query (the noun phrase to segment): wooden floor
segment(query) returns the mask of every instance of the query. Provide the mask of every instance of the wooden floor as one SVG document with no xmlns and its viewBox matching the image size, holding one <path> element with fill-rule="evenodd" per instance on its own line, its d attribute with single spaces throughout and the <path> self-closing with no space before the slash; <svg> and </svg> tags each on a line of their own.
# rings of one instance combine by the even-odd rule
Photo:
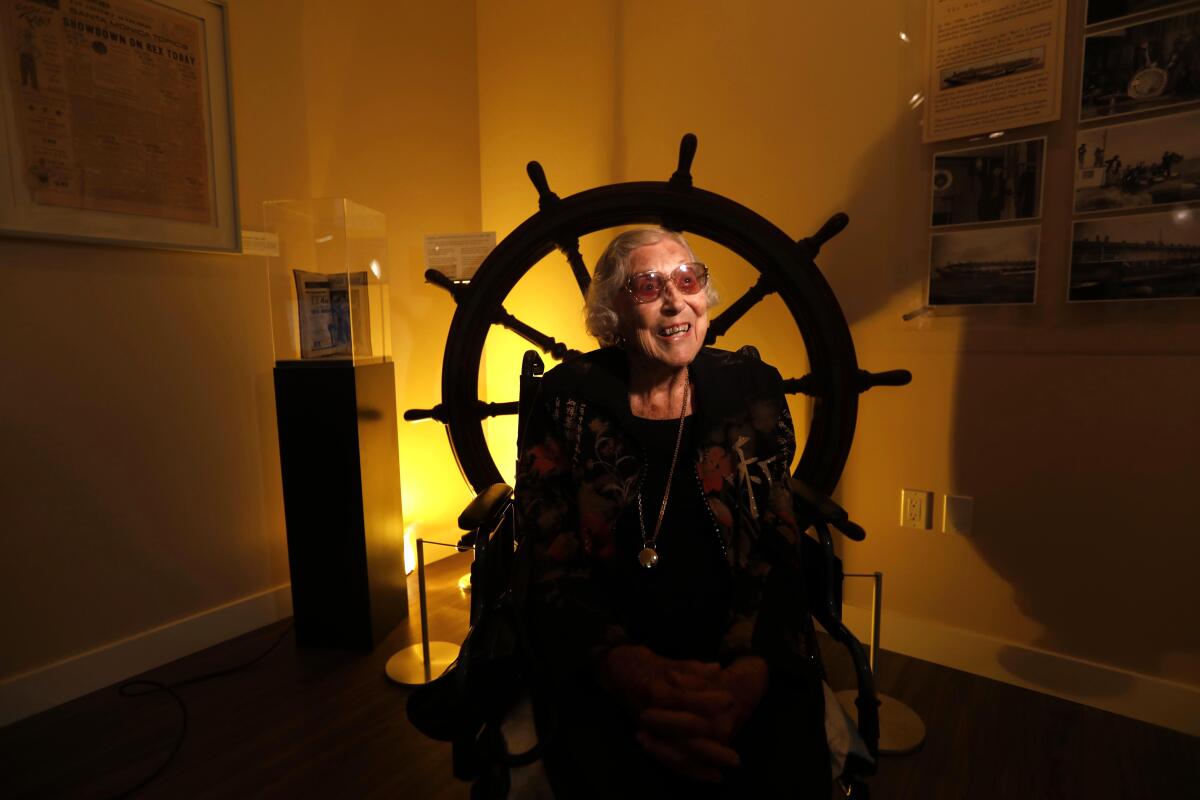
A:
<svg viewBox="0 0 1200 800">
<path fill-rule="evenodd" d="M 410 579 L 411 619 L 371 654 L 296 650 L 290 632 L 276 650 L 248 670 L 181 689 L 189 714 L 187 737 L 170 768 L 135 796 L 147 798 L 467 798 L 467 788 L 451 779 L 449 746 L 423 739 L 405 720 L 406 691 L 383 677 L 387 657 L 416 638 L 416 581 Z M 1200 739 L 884 651 L 877 666 L 879 689 L 916 709 L 929 729 L 924 749 L 910 756 L 885 758 L 871 784 L 874 797 L 960 800 L 1200 798 Z M 178 707 L 164 693 L 129 700 L 110 687 L 0 730 L 0 798 L 101 798 L 117 796 L 150 773 L 170 749 L 182 720 Z M 145 677 L 168 683 L 244 662 L 268 647 L 289 625 L 281 622 L 150 672 Z M 468 563 L 456 555 L 428 568 L 433 639 L 458 640 L 465 631 L 466 600 L 453 585 Z M 844 660 L 830 656 L 831 683 L 838 689 Z"/>
</svg>

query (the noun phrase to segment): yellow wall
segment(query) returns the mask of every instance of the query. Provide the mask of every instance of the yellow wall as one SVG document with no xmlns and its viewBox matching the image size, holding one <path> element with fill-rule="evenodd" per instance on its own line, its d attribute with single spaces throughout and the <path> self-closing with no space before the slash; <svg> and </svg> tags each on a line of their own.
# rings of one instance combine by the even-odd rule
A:
<svg viewBox="0 0 1200 800">
<path fill-rule="evenodd" d="M 3 510 L 0 621 L 0 680 L 286 583 L 288 576 L 273 397 L 265 263 L 260 257 L 195 254 L 0 238 L 0 272 L 11 295 L 0 320 L 0 372 L 6 376 L 0 396 L 0 506 Z M 400 409 L 437 402 L 442 343 L 451 310 L 446 298 L 421 282 L 423 233 L 479 228 L 478 134 L 473 4 L 397 4 L 359 0 L 332 4 L 236 0 L 229 8 L 242 227 L 260 229 L 262 201 L 343 194 L 388 215 L 398 404 Z M 452 521 L 468 497 L 438 425 L 420 432 L 401 423 L 404 506 L 408 520 Z"/>
<path fill-rule="evenodd" d="M 272 350 L 265 306 L 266 276 L 261 259 L 6 239 L 0 241 L 0 270 L 13 298 L 0 318 L 4 383 L 0 406 L 4 558 L 0 558 L 0 638 L 9 643 L 0 654 L 0 676 L 9 676 L 286 582 L 287 576 L 270 370 Z M 251 210 L 267 197 L 307 192 L 307 170 L 300 88 L 293 76 L 301 69 L 298 20 L 270 18 L 253 3 L 240 3 L 232 34 L 241 200 Z"/>
<path fill-rule="evenodd" d="M 864 547 L 846 547 L 848 567 L 884 570 L 888 609 L 1017 644 L 1194 686 L 1200 684 L 1200 630 L 1192 621 L 1196 604 L 1189 597 L 1189 567 L 1200 555 L 1189 487 L 1200 473 L 1200 350 L 1200 322 L 1195 301 L 1066 305 L 1067 283 L 1076 89 L 1068 88 L 1062 104 L 1065 120 L 1020 134 L 1049 136 L 1036 306 L 978 309 L 901 323 L 901 314 L 919 306 L 928 256 L 927 197 L 917 193 L 930 184 L 933 147 L 920 145 L 916 116 L 904 108 L 897 120 L 896 183 L 888 188 L 899 233 L 858 264 L 831 263 L 827 269 L 852 322 L 860 359 L 871 368 L 905 366 L 915 373 L 911 388 L 875 391 L 864 398 L 854 452 L 841 488 L 843 502 L 874 535 Z M 898 528 L 898 489 L 904 486 L 975 497 L 975 530 L 967 537 Z M 999 652 L 1001 670 L 1032 684 L 1062 689 L 1010 647 Z M 1082 8 L 1070 6 L 1064 86 L 1077 87 Z M 906 56 L 896 68 L 901 103 L 920 89 L 918 61 Z M 917 42 L 924 41 L 918 3 L 911 3 L 904 24 Z M 1073 687 L 1079 696 L 1119 694 L 1126 686 Z M 886 35 L 866 51 L 887 49 Z"/>
<path fill-rule="evenodd" d="M 532 0 L 520 3 L 478 2 L 481 178 L 484 227 L 502 237 L 538 210 L 538 195 L 526 173 L 526 164 L 535 159 L 544 166 L 551 189 L 561 197 L 620 179 L 614 153 L 617 147 L 617 93 L 612 56 L 615 51 L 618 19 L 616 3 L 604 2 L 557 3 L 551 0 Z M 584 351 L 595 347 L 581 325 L 582 298 L 565 258 L 554 252 L 531 270 L 505 302 L 506 310 L 569 346 Z M 522 354 L 533 346 L 504 329 L 493 327 L 486 342 L 483 392 L 491 402 L 517 399 L 517 382 Z M 489 419 L 486 428 L 495 461 L 507 481 L 511 482 L 515 456 L 516 426 L 514 416 Z M 605 242 L 589 236 L 580 245 L 587 264 L 593 264 Z M 544 354 L 547 370 L 556 362 Z"/>
<path fill-rule="evenodd" d="M 480 230 L 478 101 L 476 83 L 474 5 L 466 0 L 438 3 L 390 3 L 377 0 L 332 3 L 316 1 L 305 4 L 304 37 L 307 124 L 313 196 L 346 196 L 387 215 L 390 264 L 391 321 L 399 410 L 431 407 L 440 401 L 442 351 L 455 305 L 447 294 L 424 282 L 423 235 Z M 415 424 L 399 421 L 402 496 L 405 521 L 420 537 L 449 542 L 459 540 L 455 520 L 472 495 L 460 476 L 442 425 L 431 422 Z M 431 561 L 453 551 L 429 547 Z"/>
<path fill-rule="evenodd" d="M 753 208 L 798 238 L 843 209 L 853 222 L 819 260 L 853 327 L 861 363 L 872 369 L 908 367 L 916 376 L 910 388 L 877 390 L 863 398 L 858 435 L 838 497 L 871 535 L 844 552 L 852 569 L 882 569 L 887 576 L 886 610 L 1195 686 L 1200 648 L 1187 571 L 1199 554 L 1190 494 L 1200 469 L 1198 329 L 1194 304 L 1174 303 L 1065 307 L 1067 175 L 1052 172 L 1046 213 L 1038 306 L 900 321 L 919 302 L 927 247 L 921 209 L 929 159 L 906 101 L 920 86 L 921 0 L 871 4 L 698 0 L 396 4 L 373 0 L 294 5 L 238 0 L 230 10 L 243 227 L 257 228 L 262 200 L 343 194 L 388 215 L 398 407 L 429 406 L 440 400 L 441 351 L 452 311 L 448 297 L 422 283 L 421 235 L 492 228 L 502 236 L 537 207 L 524 162 L 540 159 L 560 196 L 614 180 L 666 179 L 674 168 L 678 138 L 688 130 L 700 135 L 695 181 Z M 3 239 L 0 264 L 10 302 L 3 316 L 0 507 L 4 508 L 0 622 L 2 678 L 251 594 L 287 581 L 265 302 L 265 266 L 250 258 Z M 433 538 L 452 539 L 450 524 L 466 497 L 440 427 L 400 425 L 404 516 Z M 577 347 L 589 346 L 577 322 L 578 300 L 564 263 L 551 255 L 509 301 L 509 309 Z M 895 522 L 903 485 L 976 497 L 975 533 L 968 537 L 901 529 Z M 763 305 L 736 328 L 726 345 L 754 342 L 788 375 L 804 372 L 791 324 L 776 303 Z M 483 386 L 490 400 L 509 399 L 521 342 L 500 331 L 490 340 Z M 739 294 L 754 272 L 700 241 L 727 300 Z M 1051 162 L 1068 164 L 1072 141 L 1049 125 Z M 510 463 L 512 433 L 493 423 L 498 462 Z M 604 242 L 594 236 L 583 248 L 591 262 Z M 898 41 L 900 29 L 916 32 L 911 48 Z"/>
<path fill-rule="evenodd" d="M 1189 488 L 1200 473 L 1200 375 L 1194 302 L 1065 307 L 1071 135 L 1052 125 L 1034 131 L 1051 135 L 1038 305 L 1028 309 L 984 309 L 903 323 L 900 315 L 921 305 L 927 254 L 926 191 L 931 148 L 922 146 L 908 99 L 922 88 L 924 2 L 816 4 L 765 0 L 734 4 L 720 0 L 575 3 L 569 12 L 551 12 L 541 3 L 502 4 L 479 1 L 484 223 L 504 233 L 534 209 L 519 170 L 530 157 L 542 160 L 560 196 L 606 180 L 666 179 L 673 169 L 679 136 L 693 130 L 701 142 L 693 173 L 698 185 L 737 199 L 800 238 L 838 209 L 849 213 L 852 225 L 819 258 L 852 326 L 861 365 L 873 370 L 909 367 L 916 377 L 908 389 L 878 389 L 862 398 L 858 433 L 838 498 L 870 532 L 867 543 L 845 547 L 848 568 L 886 572 L 886 611 L 1140 673 L 1197 686 L 1200 646 L 1187 572 L 1200 555 Z M 975 497 L 975 531 L 968 537 L 899 528 L 898 495 L 902 486 Z M 782 306 L 763 305 L 734 329 L 725 346 L 752 341 L 787 375 L 805 371 Z M 754 275 L 716 248 L 698 245 L 727 301 L 737 296 Z M 489 390 L 498 391 L 523 346 L 514 344 L 502 369 L 490 348 Z M 572 323 L 542 303 L 558 334 Z M 1016 656 L 1003 667 L 1036 685 Z M 1071 86 L 1078 53 L 1067 53 L 1067 84 Z M 537 274 L 530 284 L 548 292 L 553 278 Z M 865 605 L 865 595 L 851 588 L 850 601 Z"/>
</svg>

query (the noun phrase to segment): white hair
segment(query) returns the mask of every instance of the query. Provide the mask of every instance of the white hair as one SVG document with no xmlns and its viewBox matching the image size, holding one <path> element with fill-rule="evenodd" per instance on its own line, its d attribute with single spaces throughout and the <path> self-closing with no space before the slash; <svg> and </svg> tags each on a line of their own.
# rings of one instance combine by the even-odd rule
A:
<svg viewBox="0 0 1200 800">
<path fill-rule="evenodd" d="M 600 256 L 594 271 L 585 302 L 585 323 L 588 333 L 597 339 L 602 346 L 611 346 L 619 343 L 619 318 L 616 308 L 617 295 L 624 287 L 629 277 L 631 256 L 636 249 L 665 240 L 673 241 L 685 249 L 691 262 L 696 260 L 692 249 L 681 233 L 658 227 L 627 230 L 615 237 Z M 716 304 L 719 298 L 711 280 L 704 286 L 709 307 Z"/>
</svg>

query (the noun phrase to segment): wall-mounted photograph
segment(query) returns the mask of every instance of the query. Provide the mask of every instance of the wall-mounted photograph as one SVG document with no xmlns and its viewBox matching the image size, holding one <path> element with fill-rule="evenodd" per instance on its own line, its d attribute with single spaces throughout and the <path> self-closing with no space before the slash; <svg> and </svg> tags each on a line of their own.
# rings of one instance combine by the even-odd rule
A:
<svg viewBox="0 0 1200 800">
<path fill-rule="evenodd" d="M 1140 300 L 1200 297 L 1200 210 L 1184 208 L 1166 212 L 1080 221 L 1074 225 L 1068 297 L 1069 301 Z"/>
<path fill-rule="evenodd" d="M 1040 217 L 1045 138 L 1040 138 L 934 154 L 932 177 L 931 226 L 941 226 L 1021 219 L 1034 219 Z"/>
<path fill-rule="evenodd" d="M 1035 292 L 1040 226 L 1033 225 L 937 234 L 932 235 L 929 292 L 928 305 L 1028 304 L 1035 302 Z"/>
<path fill-rule="evenodd" d="M 1144 121 L 1084 130 L 1077 134 L 1074 209 L 1076 213 L 1151 206 L 1200 200 L 1200 111 L 1156 118 Z"/>
<path fill-rule="evenodd" d="M 1187 0 L 1088 0 L 1086 15 L 1086 25 L 1092 25 L 1116 21 L 1125 17 L 1146 13 L 1153 11 L 1186 4 Z"/>
<path fill-rule="evenodd" d="M 1169 107 L 1200 100 L 1200 12 L 1192 11 L 1089 35 L 1085 39 L 1080 121 Z"/>
</svg>

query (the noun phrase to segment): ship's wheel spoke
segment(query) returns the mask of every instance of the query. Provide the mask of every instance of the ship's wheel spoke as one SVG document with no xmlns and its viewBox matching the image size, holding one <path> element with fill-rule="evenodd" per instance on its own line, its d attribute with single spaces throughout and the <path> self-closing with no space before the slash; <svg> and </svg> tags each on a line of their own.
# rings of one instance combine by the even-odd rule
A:
<svg viewBox="0 0 1200 800">
<path fill-rule="evenodd" d="M 586 298 L 591 279 L 579 248 L 579 242 L 577 238 L 573 238 L 566 242 L 558 241 L 557 245 L 559 249 L 566 257 L 582 296 Z"/>
<path fill-rule="evenodd" d="M 491 417 L 517 414 L 519 410 L 519 401 L 495 402 L 489 402 L 477 401 L 470 406 L 470 413 L 479 420 Z M 447 425 L 449 418 L 449 413 L 445 404 L 441 403 L 430 409 L 409 409 L 404 412 L 403 417 L 405 421 L 414 422 L 425 420 L 434 420 Z"/>
<path fill-rule="evenodd" d="M 810 373 L 798 378 L 791 378 L 783 380 L 783 388 L 785 393 L 790 394 L 802 394 L 812 397 L 819 397 L 822 393 L 819 380 L 814 374 Z"/>
<path fill-rule="evenodd" d="M 501 305 L 496 309 L 491 318 L 491 323 L 501 325 L 537 347 L 552 357 L 560 361 L 579 355 L 579 351 L 573 349 L 515 317 Z M 426 280 L 451 294 L 457 304 L 462 304 L 466 299 L 470 291 L 470 284 L 456 283 L 443 273 L 429 268 L 425 273 Z"/>
<path fill-rule="evenodd" d="M 911 372 L 903 369 L 874 372 L 858 369 L 854 386 L 860 394 L 878 386 L 891 386 L 896 387 L 908 385 L 911 381 Z M 820 397 L 825 393 L 826 387 L 817 375 L 810 373 L 798 378 L 784 379 L 783 386 L 785 393 L 794 394 L 802 394 L 813 397 Z"/>
<path fill-rule="evenodd" d="M 501 306 L 493 319 L 493 324 L 498 324 L 533 344 L 552 357 L 560 361 L 570 357 L 579 356 L 580 352 L 567 346 L 548 335 L 541 332 L 514 316 Z"/>
<path fill-rule="evenodd" d="M 579 249 L 578 237 L 563 236 L 555 239 L 555 245 L 566 257 L 582 296 L 586 296 L 591 279 Z M 539 195 L 539 211 L 549 211 L 561 201 L 558 195 L 551 190 L 543 167 L 538 161 L 532 161 L 527 164 L 526 172 Z"/>
<path fill-rule="evenodd" d="M 775 290 L 769 278 L 765 275 L 761 275 L 755 284 L 733 303 L 711 321 L 705 339 L 707 345 L 713 345 L 719 337 L 727 333 L 729 329 L 760 301 Z"/>
<path fill-rule="evenodd" d="M 766 274 L 762 274 L 755 284 L 710 323 L 705 342 L 708 346 L 714 344 L 719 337 L 725 334 L 747 313 L 764 298 L 775 292 L 776 288 Z M 850 220 L 845 213 L 837 213 L 828 219 L 815 234 L 797 241 L 797 245 L 802 249 L 802 257 L 806 262 L 815 259 L 824 244 L 843 230 Z M 672 182 L 685 181 L 690 187 L 690 176 L 684 172 L 685 178 L 680 179 L 680 170 L 672 177 Z M 681 146 L 681 171 L 684 167 L 684 152 Z M 694 142 L 691 149 L 694 156 Z M 811 393 L 797 388 L 807 394 Z M 690 168 L 690 157 L 687 162 Z"/>
</svg>

